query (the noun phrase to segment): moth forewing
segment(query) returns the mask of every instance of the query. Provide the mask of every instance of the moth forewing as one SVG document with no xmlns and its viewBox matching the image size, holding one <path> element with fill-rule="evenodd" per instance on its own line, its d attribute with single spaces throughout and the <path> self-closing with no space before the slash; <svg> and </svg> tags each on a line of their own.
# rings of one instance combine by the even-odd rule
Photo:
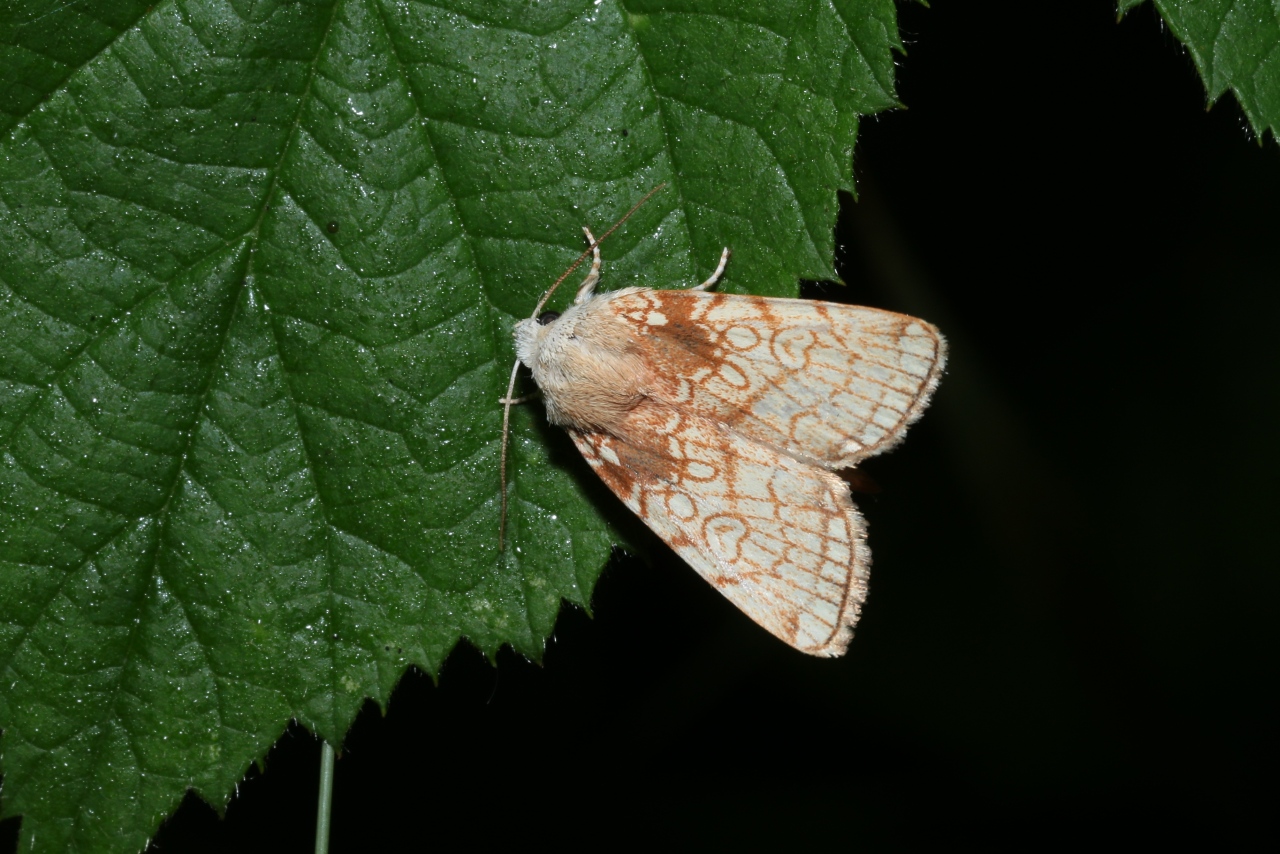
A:
<svg viewBox="0 0 1280 854">
<path fill-rule="evenodd" d="M 760 625 L 804 653 L 832 656 L 844 653 L 865 599 L 870 558 L 861 521 L 846 485 L 834 472 L 893 446 L 926 406 L 945 364 L 945 339 L 925 321 L 886 311 L 821 302 L 705 293 L 724 270 L 727 249 L 714 276 L 696 288 L 679 292 L 632 288 L 596 295 L 597 259 L 572 306 L 559 316 L 543 315 L 516 324 L 517 353 L 541 389 L 550 421 L 568 428 L 579 450 L 604 482 L 690 565 Z"/>
<path fill-rule="evenodd" d="M 862 522 L 849 498 L 848 486 L 832 473 L 796 459 L 768 445 L 750 441 L 722 425 L 663 404 L 647 400 L 631 411 L 614 433 L 570 430 L 576 445 L 603 481 L 699 574 L 760 625 L 799 650 L 816 655 L 839 655 L 845 650 L 865 596 L 869 557 L 864 544 Z"/>
<path fill-rule="evenodd" d="M 876 309 L 825 302 L 672 291 L 635 291 L 615 303 L 614 310 L 643 337 L 648 362 L 665 366 L 655 373 L 647 394 L 730 426 L 742 434 L 830 468 L 847 468 L 894 445 L 923 411 L 938 382 L 945 360 L 945 343 L 935 327 L 915 318 Z"/>
</svg>

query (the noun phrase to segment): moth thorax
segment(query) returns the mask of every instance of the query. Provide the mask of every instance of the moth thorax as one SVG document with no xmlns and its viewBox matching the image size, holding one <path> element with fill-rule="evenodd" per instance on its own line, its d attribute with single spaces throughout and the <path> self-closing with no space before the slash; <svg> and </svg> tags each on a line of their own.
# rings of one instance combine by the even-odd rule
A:
<svg viewBox="0 0 1280 854">
<path fill-rule="evenodd" d="M 544 325 L 533 319 L 524 320 L 517 324 L 515 336 L 518 357 L 530 370 L 543 395 L 549 420 L 557 424 L 584 429 L 610 429 L 642 399 L 643 365 L 634 353 L 634 343 L 624 326 L 594 304 L 570 307 L 563 316 Z"/>
</svg>

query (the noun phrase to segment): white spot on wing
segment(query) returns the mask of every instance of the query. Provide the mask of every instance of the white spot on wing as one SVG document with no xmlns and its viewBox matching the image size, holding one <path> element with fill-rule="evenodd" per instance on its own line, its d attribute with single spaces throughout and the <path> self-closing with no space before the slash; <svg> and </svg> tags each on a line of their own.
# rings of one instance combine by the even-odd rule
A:
<svg viewBox="0 0 1280 854">
<path fill-rule="evenodd" d="M 671 515 L 678 519 L 685 520 L 692 519 L 695 515 L 695 509 L 691 500 L 684 493 L 675 493 L 670 496 L 667 503 L 668 509 Z"/>
<path fill-rule="evenodd" d="M 726 341 L 732 346 L 740 350 L 747 350 L 753 348 L 759 344 L 760 339 L 756 332 L 748 327 L 742 326 L 736 326 L 729 329 L 725 334 Z"/>
<path fill-rule="evenodd" d="M 696 462 L 692 462 L 687 465 L 686 471 L 689 477 L 699 480 L 709 480 L 715 477 L 717 473 L 714 468 L 704 463 Z"/>
<path fill-rule="evenodd" d="M 732 365 L 726 363 L 719 366 L 719 374 L 724 381 L 735 388 L 745 388 L 747 385 L 747 378 L 736 368 Z"/>
<path fill-rule="evenodd" d="M 707 537 L 716 553 L 725 559 L 732 561 L 738 559 L 741 540 L 747 532 L 746 526 L 740 519 L 729 516 L 714 516 L 707 520 L 705 527 Z"/>
</svg>

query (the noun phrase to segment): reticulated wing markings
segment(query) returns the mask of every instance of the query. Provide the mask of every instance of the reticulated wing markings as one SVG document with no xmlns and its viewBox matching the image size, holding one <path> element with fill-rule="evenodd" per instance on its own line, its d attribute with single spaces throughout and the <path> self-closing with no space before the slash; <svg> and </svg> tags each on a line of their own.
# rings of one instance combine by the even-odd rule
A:
<svg viewBox="0 0 1280 854">
<path fill-rule="evenodd" d="M 654 366 L 654 396 L 728 425 L 745 435 L 831 467 L 847 467 L 894 444 L 923 409 L 937 381 L 945 357 L 944 344 L 936 329 L 923 321 L 881 310 L 810 301 L 739 297 L 683 291 L 640 291 L 619 297 L 621 315 L 640 327 L 650 364 Z"/>
<path fill-rule="evenodd" d="M 810 653 L 836 655 L 845 649 L 865 595 L 869 555 L 865 547 L 861 520 L 849 499 L 847 485 L 828 472 L 736 434 L 707 419 L 648 402 L 633 411 L 616 435 L 571 431 L 580 451 L 606 484 L 700 574 L 753 619 L 786 642 Z"/>
</svg>

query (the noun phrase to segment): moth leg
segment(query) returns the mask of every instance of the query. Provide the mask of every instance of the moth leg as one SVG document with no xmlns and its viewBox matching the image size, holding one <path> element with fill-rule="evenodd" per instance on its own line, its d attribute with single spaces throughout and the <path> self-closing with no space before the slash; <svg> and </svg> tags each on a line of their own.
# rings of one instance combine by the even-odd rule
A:
<svg viewBox="0 0 1280 854">
<path fill-rule="evenodd" d="M 506 406 L 515 405 L 519 405 L 536 399 L 540 396 L 541 392 L 535 392 L 517 397 L 503 397 L 499 399 L 499 403 Z"/>
<path fill-rule="evenodd" d="M 727 262 L 730 256 L 730 249 L 726 246 L 722 252 L 717 268 L 707 280 L 690 289 L 696 291 L 705 291 L 717 284 L 721 278 L 726 268 Z"/>
<path fill-rule="evenodd" d="M 601 256 L 598 243 L 593 236 L 589 228 L 584 226 L 583 230 L 588 240 L 591 244 L 593 259 L 589 273 L 579 287 L 577 294 L 574 301 L 575 305 L 579 305 L 590 299 L 600 278 Z"/>
</svg>

